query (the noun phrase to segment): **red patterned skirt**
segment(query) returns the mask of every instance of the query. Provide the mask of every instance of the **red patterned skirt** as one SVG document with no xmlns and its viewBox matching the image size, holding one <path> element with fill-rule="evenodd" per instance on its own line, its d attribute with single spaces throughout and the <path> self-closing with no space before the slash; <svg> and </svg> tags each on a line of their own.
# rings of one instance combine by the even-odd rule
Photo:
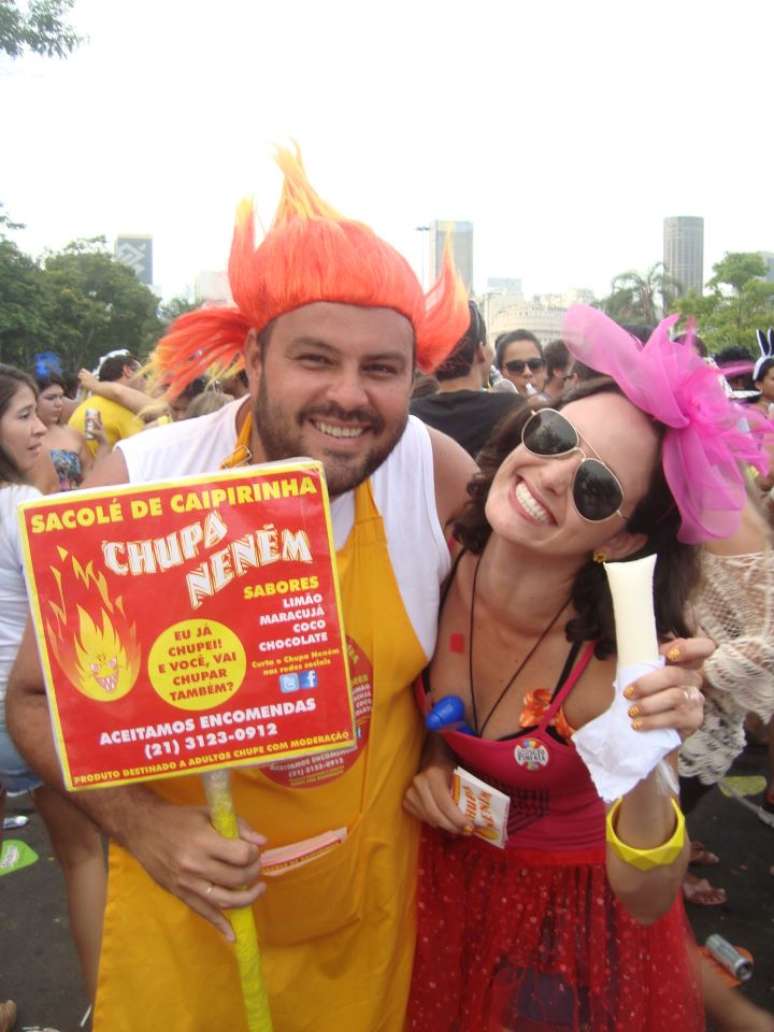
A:
<svg viewBox="0 0 774 1032">
<path fill-rule="evenodd" d="M 679 895 L 669 913 L 648 927 L 638 923 L 625 912 L 610 889 L 600 851 L 563 856 L 497 849 L 475 839 L 457 838 L 424 827 L 420 860 L 417 946 L 407 1026 L 413 1032 L 697 1032 L 705 1027 L 698 971 L 698 958 Z"/>
</svg>

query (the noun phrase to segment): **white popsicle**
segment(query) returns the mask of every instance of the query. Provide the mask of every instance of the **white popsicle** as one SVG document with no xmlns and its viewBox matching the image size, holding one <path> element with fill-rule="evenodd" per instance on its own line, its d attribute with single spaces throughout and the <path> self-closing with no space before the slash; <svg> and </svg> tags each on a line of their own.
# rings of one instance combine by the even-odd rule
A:
<svg viewBox="0 0 774 1032">
<path fill-rule="evenodd" d="M 618 666 L 619 670 L 644 662 L 648 663 L 657 660 L 659 653 L 653 599 L 653 580 L 656 558 L 655 554 L 629 562 L 605 563 L 604 567 L 612 596 L 615 620 Z"/>
</svg>

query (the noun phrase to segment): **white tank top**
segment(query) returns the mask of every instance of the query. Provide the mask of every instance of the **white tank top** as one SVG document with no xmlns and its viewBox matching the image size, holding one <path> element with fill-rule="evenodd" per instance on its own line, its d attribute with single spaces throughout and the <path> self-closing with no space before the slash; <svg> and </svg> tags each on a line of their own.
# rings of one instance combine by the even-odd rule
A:
<svg viewBox="0 0 774 1032">
<path fill-rule="evenodd" d="M 14 662 L 29 614 L 28 602 L 22 567 L 22 551 L 17 511 L 19 503 L 41 497 L 40 492 L 31 485 L 5 484 L 0 487 L 0 728 L 4 728 L 4 703 L 8 679 Z"/>
<path fill-rule="evenodd" d="M 388 458 L 370 478 L 374 501 L 384 523 L 392 566 L 404 605 L 421 646 L 429 660 L 435 648 L 440 586 L 450 570 L 450 556 L 436 510 L 432 448 L 429 433 L 422 421 L 410 416 L 404 433 Z M 148 430 L 119 442 L 116 447 L 123 453 L 131 482 L 144 482 L 215 471 L 234 450 L 237 442 L 236 416 L 243 401 L 237 400 L 208 415 Z M 335 546 L 338 550 L 344 545 L 352 528 L 354 516 L 354 495 L 351 491 L 332 500 L 331 507 Z"/>
</svg>

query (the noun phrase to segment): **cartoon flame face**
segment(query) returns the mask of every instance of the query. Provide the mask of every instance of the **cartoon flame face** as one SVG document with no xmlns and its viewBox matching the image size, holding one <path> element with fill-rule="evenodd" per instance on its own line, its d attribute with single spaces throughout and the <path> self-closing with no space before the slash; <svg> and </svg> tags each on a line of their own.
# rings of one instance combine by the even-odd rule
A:
<svg viewBox="0 0 774 1032">
<path fill-rule="evenodd" d="M 127 619 L 121 597 L 111 598 L 105 576 L 94 571 L 91 561 L 85 567 L 73 556 L 69 556 L 70 563 L 63 561 L 62 568 L 50 567 L 60 592 L 58 601 L 49 600 L 48 604 L 53 620 L 47 620 L 47 630 L 56 648 L 57 659 L 62 670 L 77 690 L 92 699 L 103 702 L 115 701 L 131 691 L 139 673 L 141 657 L 135 626 Z M 68 557 L 67 550 L 59 548 L 60 557 L 65 561 Z M 70 615 L 74 611 L 77 616 L 77 629 Z"/>
<path fill-rule="evenodd" d="M 79 630 L 74 642 L 78 681 L 76 686 L 89 697 L 102 701 L 123 697 L 132 688 L 139 670 L 139 650 L 133 649 L 130 658 L 105 609 L 101 609 L 102 627 L 98 627 L 86 611 L 78 605 Z"/>
</svg>

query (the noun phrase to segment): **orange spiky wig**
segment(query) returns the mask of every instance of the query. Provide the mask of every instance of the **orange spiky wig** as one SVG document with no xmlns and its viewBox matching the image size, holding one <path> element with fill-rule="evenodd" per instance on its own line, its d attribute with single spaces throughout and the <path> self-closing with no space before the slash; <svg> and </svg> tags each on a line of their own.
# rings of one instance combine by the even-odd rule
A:
<svg viewBox="0 0 774 1032">
<path fill-rule="evenodd" d="M 253 203 L 244 200 L 238 208 L 228 268 L 229 279 L 235 307 L 208 307 L 180 316 L 157 345 L 151 361 L 156 375 L 166 384 L 169 396 L 175 396 L 193 379 L 208 372 L 239 368 L 248 330 L 259 332 L 277 317 L 305 305 L 320 301 L 393 309 L 408 319 L 414 328 L 417 365 L 428 372 L 441 363 L 467 329 L 469 318 L 466 291 L 454 268 L 448 246 L 440 276 L 426 296 L 408 261 L 364 224 L 343 217 L 317 195 L 307 178 L 300 155 L 280 148 L 276 160 L 285 178 L 280 201 L 271 227 L 260 244 L 255 247 Z"/>
</svg>

